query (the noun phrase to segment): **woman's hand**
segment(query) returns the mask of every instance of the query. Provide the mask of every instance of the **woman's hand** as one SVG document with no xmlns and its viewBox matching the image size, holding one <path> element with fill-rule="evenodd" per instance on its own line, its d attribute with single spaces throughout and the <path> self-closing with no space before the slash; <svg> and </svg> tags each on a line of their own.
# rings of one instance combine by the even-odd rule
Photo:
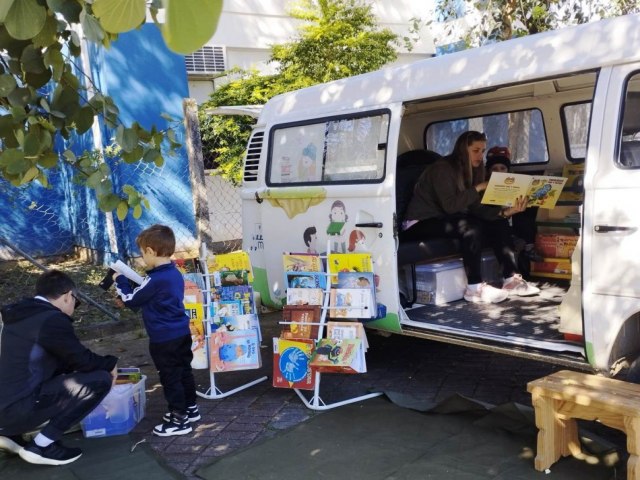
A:
<svg viewBox="0 0 640 480">
<path fill-rule="evenodd" d="M 476 191 L 479 193 L 487 189 L 488 183 L 489 182 L 485 181 L 476 185 L 475 186 Z"/>
<path fill-rule="evenodd" d="M 503 217 L 510 217 L 515 214 L 524 211 L 527 207 L 528 199 L 524 196 L 520 196 L 516 198 L 513 206 L 502 210 Z"/>
</svg>

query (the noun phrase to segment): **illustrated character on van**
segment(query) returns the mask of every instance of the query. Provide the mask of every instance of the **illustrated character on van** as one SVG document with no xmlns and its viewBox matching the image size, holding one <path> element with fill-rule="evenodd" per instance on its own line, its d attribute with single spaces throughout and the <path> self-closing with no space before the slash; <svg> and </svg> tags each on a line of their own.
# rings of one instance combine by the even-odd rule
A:
<svg viewBox="0 0 640 480">
<path fill-rule="evenodd" d="M 310 254 L 318 254 L 317 245 L 317 231 L 315 226 L 310 226 L 304 230 L 303 234 L 303 238 L 306 248 L 306 252 Z"/>
<path fill-rule="evenodd" d="M 365 234 L 360 230 L 356 229 L 352 230 L 349 236 L 349 240 L 348 251 L 351 252 L 365 252 L 369 251 L 366 244 L 366 239 Z"/>
<path fill-rule="evenodd" d="M 313 143 L 309 143 L 302 151 L 302 155 L 300 158 L 298 165 L 298 182 L 319 181 L 316 163 L 316 156 L 317 148 Z"/>
<path fill-rule="evenodd" d="M 329 216 L 330 222 L 327 228 L 326 232 L 330 239 L 333 252 L 342 253 L 346 253 L 346 242 L 344 234 L 345 226 L 348 216 L 346 213 L 346 208 L 344 203 L 340 199 L 333 202 L 331 207 L 331 211 Z"/>
</svg>

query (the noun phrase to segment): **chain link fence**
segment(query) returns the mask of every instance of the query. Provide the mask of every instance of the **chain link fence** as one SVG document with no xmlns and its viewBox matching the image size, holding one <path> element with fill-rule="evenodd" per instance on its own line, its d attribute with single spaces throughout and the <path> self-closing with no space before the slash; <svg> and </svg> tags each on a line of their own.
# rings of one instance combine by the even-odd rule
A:
<svg viewBox="0 0 640 480">
<path fill-rule="evenodd" d="M 181 158 L 167 157 L 163 167 L 140 163 L 132 165 L 109 159 L 114 187 L 132 185 L 148 198 L 151 208 L 138 220 L 129 215 L 121 222 L 114 214 L 105 214 L 98 209 L 96 199 L 92 192 L 74 185 L 71 171 L 62 167 L 51 172 L 49 190 L 37 184 L 15 187 L 0 179 L 0 303 L 5 305 L 32 294 L 37 276 L 44 270 L 56 268 L 69 273 L 78 285 L 85 303 L 76 316 L 81 323 L 96 325 L 122 320 L 128 316 L 127 311 L 116 308 L 113 293 L 101 290 L 97 285 L 106 273 L 106 264 L 119 258 L 140 271 L 139 253 L 134 241 L 140 231 L 155 223 L 170 225 L 176 234 L 176 258 L 197 257 L 201 242 L 205 243 L 209 253 L 223 253 L 241 248 L 242 229 L 240 196 L 237 188 L 211 172 L 204 170 L 195 101 L 186 100 L 184 104 L 185 124 L 182 141 L 185 145 L 185 153 Z"/>
</svg>

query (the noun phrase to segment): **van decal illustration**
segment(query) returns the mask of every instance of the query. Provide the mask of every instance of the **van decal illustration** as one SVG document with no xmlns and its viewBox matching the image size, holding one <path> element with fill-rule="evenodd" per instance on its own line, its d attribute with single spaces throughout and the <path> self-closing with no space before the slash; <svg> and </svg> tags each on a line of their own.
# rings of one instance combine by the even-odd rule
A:
<svg viewBox="0 0 640 480">
<path fill-rule="evenodd" d="M 313 254 L 318 254 L 317 245 L 317 230 L 315 226 L 309 226 L 304 230 L 303 235 L 303 240 L 306 247 L 306 253 Z"/>
<path fill-rule="evenodd" d="M 283 209 L 289 219 L 293 219 L 297 215 L 305 212 L 312 206 L 318 205 L 324 201 L 326 197 L 326 190 L 322 187 L 303 187 L 299 188 L 274 188 L 266 189 L 263 193 L 259 193 L 260 197 L 266 199 L 274 207 L 278 207 Z"/>
<path fill-rule="evenodd" d="M 329 217 L 330 222 L 325 233 L 330 237 L 331 249 L 333 252 L 346 253 L 345 225 L 348 219 L 345 204 L 340 200 L 335 200 L 331 206 Z"/>
</svg>

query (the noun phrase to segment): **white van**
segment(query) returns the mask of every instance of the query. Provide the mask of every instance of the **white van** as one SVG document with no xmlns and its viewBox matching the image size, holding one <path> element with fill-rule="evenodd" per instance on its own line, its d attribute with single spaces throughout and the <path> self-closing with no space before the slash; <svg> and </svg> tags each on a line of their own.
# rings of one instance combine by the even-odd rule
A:
<svg viewBox="0 0 640 480">
<path fill-rule="evenodd" d="M 281 307 L 284 299 L 282 252 L 326 252 L 327 244 L 335 251 L 371 251 L 379 281 L 378 301 L 386 306 L 386 316 L 366 324 L 371 328 L 557 363 L 574 368 L 589 368 L 609 374 L 640 351 L 640 107 L 640 15 L 631 15 L 513 40 L 391 68 L 283 94 L 270 100 L 263 108 L 251 137 L 243 172 L 243 248 L 249 252 L 262 302 L 269 307 Z M 540 231 L 579 233 L 578 255 L 574 255 L 573 283 L 573 338 L 563 334 L 558 308 L 571 282 L 540 278 L 543 295 L 486 306 L 470 305 L 463 300 L 443 305 L 418 305 L 402 308 L 401 297 L 412 297 L 414 283 L 409 273 L 455 254 L 445 244 L 402 245 L 397 237 L 402 204 L 419 172 L 411 169 L 432 151 L 448 155 L 459 133 L 471 129 L 487 133 L 489 146 L 504 145 L 511 147 L 516 172 L 561 174 L 565 165 L 584 163 L 584 201 L 538 214 Z M 346 230 L 328 240 L 327 227 L 335 214 L 344 215 Z M 575 224 L 559 222 L 568 214 Z"/>
</svg>

